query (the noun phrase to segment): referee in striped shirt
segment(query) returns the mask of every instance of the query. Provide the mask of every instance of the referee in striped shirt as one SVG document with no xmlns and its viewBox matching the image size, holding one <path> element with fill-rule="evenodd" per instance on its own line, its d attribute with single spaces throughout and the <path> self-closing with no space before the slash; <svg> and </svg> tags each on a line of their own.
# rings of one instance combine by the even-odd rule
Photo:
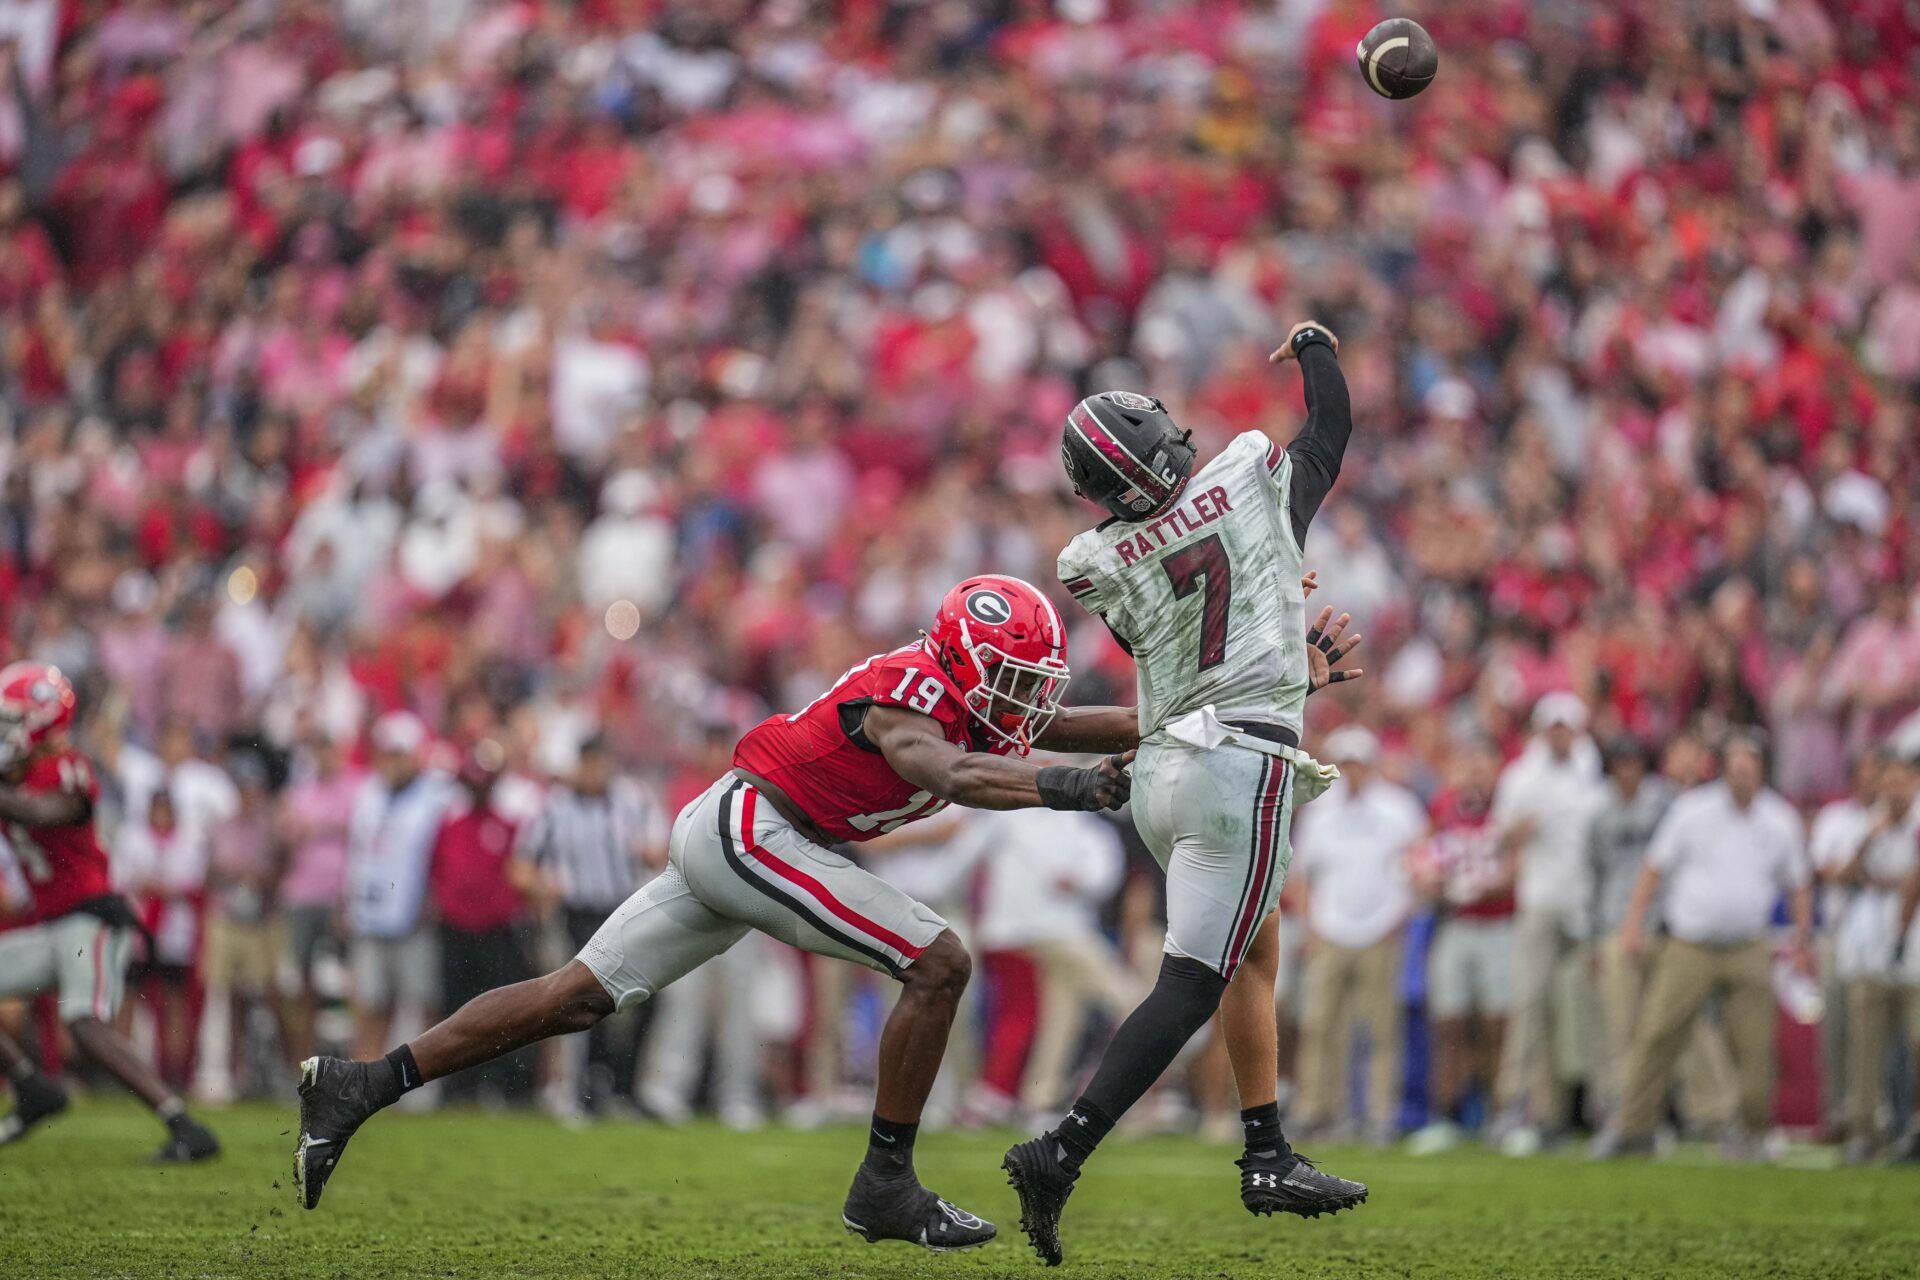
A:
<svg viewBox="0 0 1920 1280">
<path fill-rule="evenodd" d="M 537 817 L 523 831 L 515 853 L 520 867 L 515 879 L 538 899 L 557 905 L 571 947 L 577 952 L 618 905 L 664 865 L 668 825 L 657 801 L 632 779 L 617 777 L 605 740 L 597 735 L 582 743 L 573 776 L 549 792 Z M 585 1094 L 587 1100 L 631 1095 L 639 1025 L 631 1015 L 602 1020 L 590 1033 Z"/>
</svg>

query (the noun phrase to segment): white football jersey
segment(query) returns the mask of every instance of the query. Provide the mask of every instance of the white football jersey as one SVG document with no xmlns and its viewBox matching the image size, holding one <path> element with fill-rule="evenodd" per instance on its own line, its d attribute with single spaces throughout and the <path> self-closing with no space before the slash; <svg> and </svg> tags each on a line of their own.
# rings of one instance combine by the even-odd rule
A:
<svg viewBox="0 0 1920 1280">
<path fill-rule="evenodd" d="M 1088 610 L 1101 615 L 1132 651 L 1138 671 L 1141 736 L 1208 704 L 1223 721 L 1246 720 L 1282 725 L 1299 734 L 1308 687 L 1301 549 L 1295 540 L 1289 510 L 1292 461 L 1286 450 L 1257 430 L 1244 433 L 1190 479 L 1175 505 L 1156 519 L 1136 523 L 1112 519 L 1072 540 L 1058 559 L 1062 583 Z"/>
</svg>

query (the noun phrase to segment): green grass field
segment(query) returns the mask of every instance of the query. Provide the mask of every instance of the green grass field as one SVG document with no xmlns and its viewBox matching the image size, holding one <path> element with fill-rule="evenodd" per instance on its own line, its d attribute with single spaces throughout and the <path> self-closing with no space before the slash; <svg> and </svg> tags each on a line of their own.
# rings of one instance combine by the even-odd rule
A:
<svg viewBox="0 0 1920 1280">
<path fill-rule="evenodd" d="M 971 1255 L 933 1256 L 902 1245 L 870 1246 L 843 1233 L 837 1212 L 864 1135 L 856 1129 L 743 1136 L 704 1126 L 678 1132 L 626 1123 L 570 1132 L 533 1116 L 385 1115 L 357 1137 L 319 1212 L 296 1207 L 289 1174 L 291 1111 L 251 1106 L 212 1116 L 230 1150 L 207 1167 L 160 1169 L 142 1163 L 160 1135 L 150 1118 L 125 1103 L 91 1103 L 0 1155 L 0 1276 L 8 1277 L 486 1277 L 1036 1277 L 1043 1271 L 1017 1231 L 1015 1203 L 996 1166 L 1008 1135 L 928 1135 L 918 1164 L 929 1184 L 1001 1224 L 1001 1240 Z M 1515 1162 L 1474 1150 L 1426 1161 L 1362 1150 L 1326 1151 L 1328 1167 L 1369 1181 L 1373 1199 L 1358 1212 L 1316 1221 L 1253 1219 L 1238 1206 L 1231 1151 L 1184 1138 L 1112 1142 L 1077 1191 L 1066 1218 L 1067 1276 L 1139 1278 L 1552 1276 L 1911 1277 L 1920 1274 L 1920 1171 L 1723 1167 L 1683 1160 L 1594 1166 L 1567 1156 Z"/>
</svg>

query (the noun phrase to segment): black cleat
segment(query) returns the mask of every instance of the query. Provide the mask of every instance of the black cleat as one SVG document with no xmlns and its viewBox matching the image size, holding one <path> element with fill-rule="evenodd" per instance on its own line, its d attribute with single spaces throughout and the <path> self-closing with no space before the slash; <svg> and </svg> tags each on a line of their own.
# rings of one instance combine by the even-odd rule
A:
<svg viewBox="0 0 1920 1280">
<path fill-rule="evenodd" d="M 9 1114 L 0 1118 L 0 1147 L 19 1140 L 37 1124 L 66 1110 L 69 1104 L 68 1094 L 60 1085 L 43 1076 L 36 1074 L 26 1079 L 14 1081 L 15 1107 Z"/>
<path fill-rule="evenodd" d="M 1241 1170 L 1241 1198 L 1249 1213 L 1266 1216 L 1276 1212 L 1291 1213 L 1309 1219 L 1357 1206 L 1368 1198 L 1368 1189 L 1364 1184 L 1321 1172 L 1306 1157 L 1290 1152 L 1240 1157 L 1236 1162 Z"/>
<path fill-rule="evenodd" d="M 1059 1220 L 1078 1176 L 1062 1167 L 1058 1139 L 1047 1134 L 1010 1148 L 1004 1156 L 1002 1166 L 1018 1196 L 1021 1210 L 1020 1225 L 1038 1256 L 1049 1266 L 1060 1265 L 1063 1255 L 1059 1232 Z"/>
<path fill-rule="evenodd" d="M 220 1154 L 221 1146 L 216 1136 L 203 1125 L 187 1116 L 183 1115 L 169 1123 L 170 1137 L 151 1157 L 153 1163 L 192 1163 L 210 1159 Z"/>
<path fill-rule="evenodd" d="M 995 1225 L 959 1208 L 926 1188 L 909 1172 L 895 1179 L 884 1179 L 861 1166 L 843 1207 L 843 1222 L 848 1231 L 873 1244 L 883 1240 L 899 1240 L 938 1252 L 960 1251 L 980 1247 L 996 1237 Z"/>
<path fill-rule="evenodd" d="M 303 1207 L 315 1209 L 350 1137 L 380 1106 L 368 1098 L 368 1063 L 328 1057 L 313 1057 L 302 1063 L 300 1084 L 300 1123 L 294 1163 L 295 1184 Z"/>
</svg>

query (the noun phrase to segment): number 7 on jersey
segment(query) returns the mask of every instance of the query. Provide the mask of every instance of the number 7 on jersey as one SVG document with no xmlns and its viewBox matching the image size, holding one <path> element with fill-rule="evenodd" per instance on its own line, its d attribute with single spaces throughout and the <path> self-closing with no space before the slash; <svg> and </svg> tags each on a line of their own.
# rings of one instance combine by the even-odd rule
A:
<svg viewBox="0 0 1920 1280">
<path fill-rule="evenodd" d="M 1184 599 L 1196 590 L 1203 591 L 1197 669 L 1204 671 L 1224 661 L 1232 587 L 1231 565 L 1219 535 L 1211 534 L 1166 556 L 1161 563 L 1170 581 L 1175 599 Z"/>
</svg>

